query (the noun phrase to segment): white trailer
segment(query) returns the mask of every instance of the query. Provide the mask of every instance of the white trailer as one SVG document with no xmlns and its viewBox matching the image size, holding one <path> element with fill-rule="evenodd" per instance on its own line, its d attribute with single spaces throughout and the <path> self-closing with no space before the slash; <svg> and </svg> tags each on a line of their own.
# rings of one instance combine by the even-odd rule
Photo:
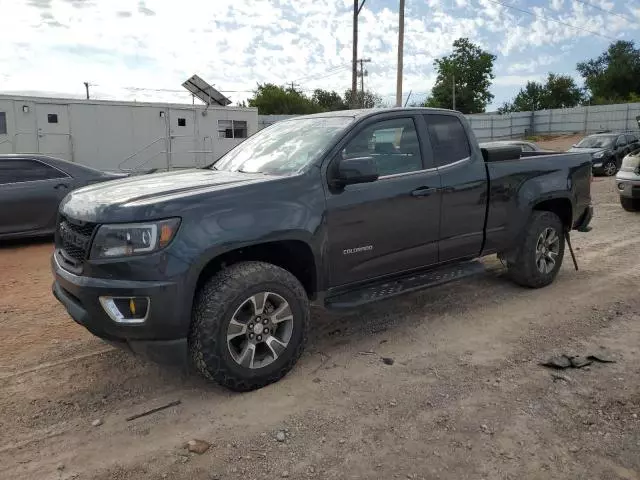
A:
<svg viewBox="0 0 640 480">
<path fill-rule="evenodd" d="M 134 171 L 154 169 L 167 169 L 203 166 L 212 162 L 258 130 L 258 109 L 214 106 L 49 98 L 28 97 L 0 95 L 0 153 L 42 153 L 108 171 Z"/>
</svg>

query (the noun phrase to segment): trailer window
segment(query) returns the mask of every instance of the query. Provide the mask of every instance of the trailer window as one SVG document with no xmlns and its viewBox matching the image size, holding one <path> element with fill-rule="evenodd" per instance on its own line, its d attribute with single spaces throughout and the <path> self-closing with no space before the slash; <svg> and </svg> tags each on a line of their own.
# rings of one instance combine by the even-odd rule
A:
<svg viewBox="0 0 640 480">
<path fill-rule="evenodd" d="M 0 135 L 2 135 L 7 134 L 7 133 L 6 112 L 0 112 Z"/>
<path fill-rule="evenodd" d="M 57 124 L 58 122 L 58 115 L 56 114 L 49 114 L 48 113 L 47 118 L 48 123 L 53 124 Z"/>
<path fill-rule="evenodd" d="M 181 127 L 185 127 L 186 125 L 186 118 L 178 118 L 178 126 Z"/>
<path fill-rule="evenodd" d="M 247 121 L 231 120 L 218 120 L 218 138 L 247 138 L 248 136 Z"/>
</svg>

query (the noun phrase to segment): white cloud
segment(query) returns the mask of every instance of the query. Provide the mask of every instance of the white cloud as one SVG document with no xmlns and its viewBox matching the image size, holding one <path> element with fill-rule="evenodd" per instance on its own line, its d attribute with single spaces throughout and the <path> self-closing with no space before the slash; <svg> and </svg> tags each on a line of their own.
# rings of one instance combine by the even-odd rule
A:
<svg viewBox="0 0 640 480">
<path fill-rule="evenodd" d="M 247 98 L 257 82 L 284 83 L 294 81 L 305 90 L 321 87 L 343 91 L 350 87 L 352 0 L 22 0 L 2 0 L 3 27 L 0 31 L 0 91 L 44 91 L 83 95 L 83 81 L 92 82 L 92 93 L 99 98 L 117 98 L 190 101 L 189 94 L 160 90 L 181 90 L 180 84 L 193 73 L 197 73 L 236 100 Z M 407 0 L 405 32 L 404 91 L 428 92 L 435 81 L 432 60 L 449 52 L 455 38 L 466 37 L 499 55 L 497 69 L 509 75 L 496 77 L 495 87 L 509 87 L 521 76 L 544 74 L 557 56 L 543 49 L 563 50 L 567 60 L 584 39 L 598 39 L 586 29 L 608 36 L 631 38 L 639 31 L 630 21 L 598 11 L 574 0 L 551 0 L 548 8 L 532 7 L 523 1 L 510 3 L 535 14 L 537 18 L 488 0 Z M 366 85 L 392 99 L 395 86 L 398 11 L 382 7 L 378 2 L 368 1 L 360 15 L 359 56 L 371 58 Z M 594 4 L 640 19 L 640 9 L 609 0 L 590 0 Z M 583 30 L 568 27 L 562 23 L 573 25 Z"/>
<path fill-rule="evenodd" d="M 562 8 L 564 4 L 564 0 L 552 0 L 551 3 L 551 8 L 556 11 L 560 11 Z"/>
</svg>

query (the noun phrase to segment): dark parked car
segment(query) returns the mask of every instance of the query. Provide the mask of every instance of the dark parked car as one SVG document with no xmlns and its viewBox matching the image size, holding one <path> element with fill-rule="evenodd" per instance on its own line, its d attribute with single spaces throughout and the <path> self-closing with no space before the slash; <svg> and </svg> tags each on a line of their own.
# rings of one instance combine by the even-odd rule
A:
<svg viewBox="0 0 640 480">
<path fill-rule="evenodd" d="M 490 148 L 502 146 L 519 146 L 523 152 L 541 152 L 552 153 L 552 150 L 543 149 L 535 143 L 524 140 L 503 140 L 499 141 L 484 142 L 480 143 L 480 148 Z"/>
<path fill-rule="evenodd" d="M 596 174 L 603 174 L 607 176 L 614 176 L 621 166 L 622 160 L 626 155 L 640 148 L 640 142 L 636 133 L 601 133 L 588 136 L 572 147 L 568 152 L 579 152 L 590 153 L 592 156 L 593 172 Z"/>
<path fill-rule="evenodd" d="M 204 376 L 236 390 L 251 390 L 279 380 L 292 368 L 304 349 L 309 323 L 309 302 L 332 309 L 350 308 L 463 277 L 481 270 L 477 257 L 499 253 L 515 283 L 536 289 L 552 283 L 564 259 L 565 233 L 572 229 L 586 230 L 593 214 L 590 203 L 591 155 L 562 153 L 539 155 L 522 153 L 519 147 L 480 148 L 465 117 L 454 111 L 417 108 L 334 112 L 301 117 L 276 123 L 238 145 L 209 168 L 148 175 L 84 188 L 70 193 L 61 205 L 52 266 L 55 278 L 53 292 L 75 321 L 99 337 L 162 362 L 191 362 Z"/>
<path fill-rule="evenodd" d="M 58 206 L 67 193 L 76 188 L 103 181 L 122 177 L 127 175 L 112 173 L 107 173 L 60 159 L 38 154 L 0 154 L 0 239 L 50 235 L 55 232 Z"/>
</svg>

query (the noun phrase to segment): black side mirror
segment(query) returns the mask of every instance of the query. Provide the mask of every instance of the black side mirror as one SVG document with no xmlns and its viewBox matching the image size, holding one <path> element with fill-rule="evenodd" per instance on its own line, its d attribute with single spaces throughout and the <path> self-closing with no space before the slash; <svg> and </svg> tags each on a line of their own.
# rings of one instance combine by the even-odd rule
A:
<svg viewBox="0 0 640 480">
<path fill-rule="evenodd" d="M 373 157 L 367 156 L 366 157 L 362 157 L 346 159 L 340 159 L 338 164 L 336 183 L 342 186 L 353 184 L 375 182 L 379 177 L 379 175 L 376 163 Z"/>
</svg>

